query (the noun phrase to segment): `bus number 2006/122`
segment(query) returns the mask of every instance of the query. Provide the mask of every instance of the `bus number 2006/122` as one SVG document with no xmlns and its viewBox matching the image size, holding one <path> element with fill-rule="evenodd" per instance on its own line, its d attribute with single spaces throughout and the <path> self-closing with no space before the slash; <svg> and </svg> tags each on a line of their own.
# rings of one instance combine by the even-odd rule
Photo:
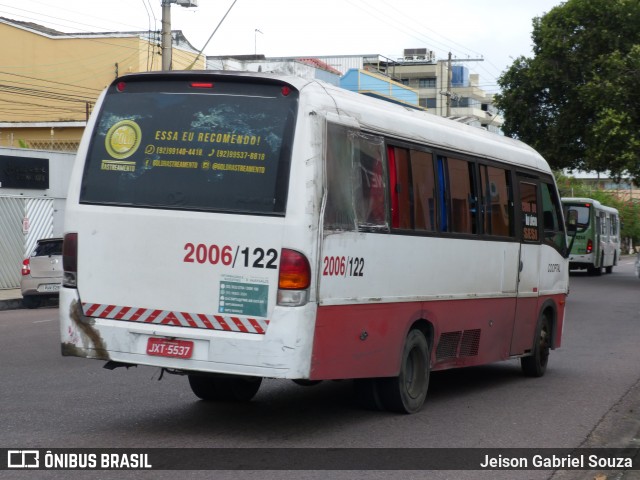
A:
<svg viewBox="0 0 640 480">
<path fill-rule="evenodd" d="M 364 258 L 360 257 L 329 256 L 324 258 L 323 263 L 323 276 L 340 276 L 344 277 L 348 276 L 357 277 L 364 277 L 364 268 L 365 262 Z"/>
<path fill-rule="evenodd" d="M 233 247 L 229 245 L 219 246 L 215 244 L 211 245 L 187 243 L 183 248 L 186 252 L 183 261 L 186 263 L 195 263 L 204 264 L 208 263 L 214 265 L 220 264 L 234 268 L 238 266 L 257 268 L 277 269 L 278 251 L 272 248 L 270 249 L 243 247 L 237 246 Z"/>
</svg>

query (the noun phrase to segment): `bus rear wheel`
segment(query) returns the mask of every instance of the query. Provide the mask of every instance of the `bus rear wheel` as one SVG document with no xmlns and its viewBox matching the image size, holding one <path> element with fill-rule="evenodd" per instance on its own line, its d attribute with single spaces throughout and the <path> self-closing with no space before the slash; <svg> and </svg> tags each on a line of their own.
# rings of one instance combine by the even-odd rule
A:
<svg viewBox="0 0 640 480">
<path fill-rule="evenodd" d="M 194 394 L 201 399 L 207 401 L 242 402 L 250 401 L 257 393 L 260 387 L 262 381 L 262 377 L 226 377 L 198 375 L 188 375 L 189 384 Z"/>
<path fill-rule="evenodd" d="M 614 266 L 617 265 L 617 256 L 615 253 L 612 265 L 605 267 L 605 271 L 607 274 L 611 274 L 613 271 Z"/>
<path fill-rule="evenodd" d="M 526 376 L 535 377 L 542 377 L 546 371 L 550 351 L 551 341 L 551 325 L 547 315 L 543 314 L 538 324 L 535 335 L 535 345 L 531 356 L 521 358 L 521 368 Z"/>
<path fill-rule="evenodd" d="M 430 371 L 430 348 L 424 334 L 419 329 L 412 329 L 406 339 L 402 355 L 399 377 L 381 378 L 376 381 L 380 399 L 386 410 L 402 413 L 416 413 L 422 408 L 428 391 Z"/>
</svg>

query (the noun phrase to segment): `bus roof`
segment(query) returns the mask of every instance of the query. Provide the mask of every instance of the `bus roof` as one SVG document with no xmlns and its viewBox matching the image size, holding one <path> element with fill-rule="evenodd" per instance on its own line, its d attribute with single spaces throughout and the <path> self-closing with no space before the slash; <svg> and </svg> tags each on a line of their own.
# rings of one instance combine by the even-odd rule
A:
<svg viewBox="0 0 640 480">
<path fill-rule="evenodd" d="M 295 76 L 266 73 L 218 71 L 172 71 L 170 72 L 151 72 L 126 75 L 127 78 L 182 76 L 236 77 L 245 81 L 250 78 L 285 82 L 300 91 L 300 103 L 301 107 L 317 111 L 330 112 L 358 124 L 363 130 L 386 135 L 411 142 L 416 142 L 432 147 L 495 160 L 544 172 L 551 173 L 549 165 L 537 151 L 520 141 L 428 113 L 357 93 L 317 80 L 311 80 Z"/>
<path fill-rule="evenodd" d="M 591 198 L 583 197 L 565 197 L 561 198 L 561 203 L 572 204 L 580 204 L 591 203 L 595 208 L 612 213 L 618 214 L 618 210 L 616 208 L 604 205 L 597 200 Z"/>
</svg>

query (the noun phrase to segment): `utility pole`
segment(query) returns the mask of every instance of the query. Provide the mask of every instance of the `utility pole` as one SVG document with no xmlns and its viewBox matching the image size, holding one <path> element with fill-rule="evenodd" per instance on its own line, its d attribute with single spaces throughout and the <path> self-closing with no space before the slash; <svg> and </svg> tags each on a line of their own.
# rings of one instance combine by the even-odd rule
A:
<svg viewBox="0 0 640 480">
<path fill-rule="evenodd" d="M 448 53 L 447 72 L 447 87 L 446 104 L 447 106 L 446 115 L 448 119 L 451 115 L 451 99 L 452 93 L 451 89 L 452 79 L 452 53 L 450 52 Z"/>
<path fill-rule="evenodd" d="M 171 70 L 172 60 L 172 44 L 171 21 L 171 4 L 174 3 L 184 7 L 198 7 L 198 0 L 161 0 L 162 10 L 162 18 L 161 22 L 162 26 L 161 37 L 162 59 L 162 70 L 165 71 Z"/>
<path fill-rule="evenodd" d="M 459 99 L 459 95 L 452 93 L 452 54 L 453 53 L 449 52 L 447 62 L 447 84 L 446 91 L 441 91 L 440 94 L 446 96 L 446 117 L 451 117 L 451 103 L 452 99 Z M 473 61 L 484 61 L 483 58 L 474 59 L 468 58 L 466 59 L 456 59 L 456 61 L 464 62 Z"/>
</svg>

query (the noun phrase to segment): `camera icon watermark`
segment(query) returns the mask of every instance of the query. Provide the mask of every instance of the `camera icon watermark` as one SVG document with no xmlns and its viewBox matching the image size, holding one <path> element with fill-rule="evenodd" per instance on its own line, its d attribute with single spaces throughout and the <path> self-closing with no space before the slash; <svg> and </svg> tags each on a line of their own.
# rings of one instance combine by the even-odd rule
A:
<svg viewBox="0 0 640 480">
<path fill-rule="evenodd" d="M 40 464 L 40 452 L 37 450 L 8 450 L 7 465 L 8 468 L 13 469 L 11 468 L 20 469 L 39 468 Z"/>
</svg>

